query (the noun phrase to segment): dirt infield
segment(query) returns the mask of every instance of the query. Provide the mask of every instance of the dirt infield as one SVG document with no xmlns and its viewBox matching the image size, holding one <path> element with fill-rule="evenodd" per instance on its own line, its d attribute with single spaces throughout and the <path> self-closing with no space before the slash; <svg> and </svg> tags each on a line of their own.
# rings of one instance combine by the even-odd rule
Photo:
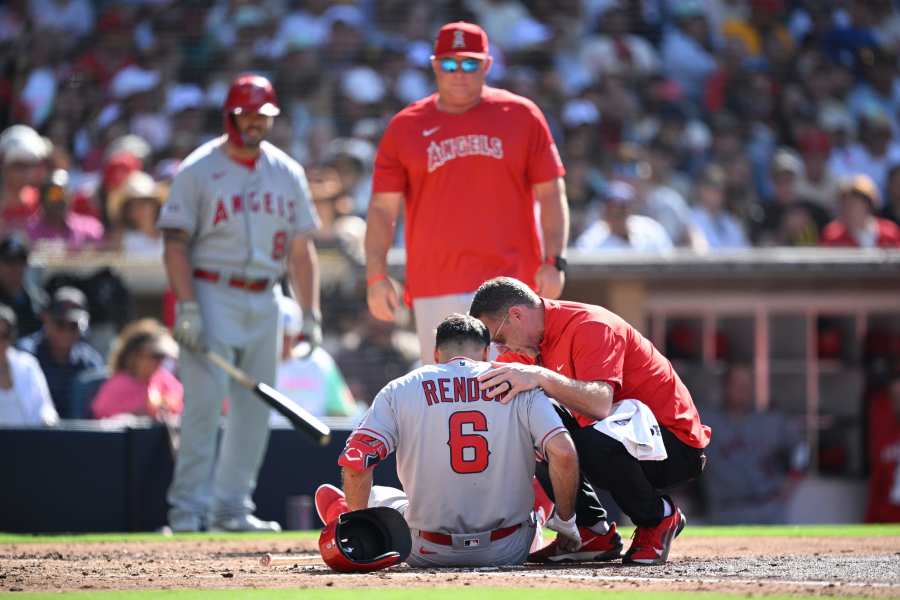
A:
<svg viewBox="0 0 900 600">
<path fill-rule="evenodd" d="M 657 567 L 627 567 L 618 562 L 573 566 L 498 568 L 474 570 L 419 570 L 403 567 L 368 575 L 337 575 L 319 562 L 313 541 L 184 541 L 44 544 L 40 543 L 0 545 L 0 591 L 53 591 L 70 590 L 208 588 L 250 588 L 472 586 L 556 587 L 607 590 L 624 589 L 731 592 L 746 595 L 796 595 L 900 597 L 900 537 L 851 538 L 721 537 L 688 537 L 675 541 L 668 564 Z M 267 552 L 297 555 L 297 563 L 263 568 L 258 559 Z"/>
</svg>

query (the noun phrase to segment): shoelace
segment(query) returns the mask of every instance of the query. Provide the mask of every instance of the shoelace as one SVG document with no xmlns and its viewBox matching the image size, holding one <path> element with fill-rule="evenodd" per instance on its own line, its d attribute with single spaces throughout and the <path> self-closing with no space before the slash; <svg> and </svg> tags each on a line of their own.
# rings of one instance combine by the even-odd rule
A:
<svg viewBox="0 0 900 600">
<path fill-rule="evenodd" d="M 646 527 L 636 527 L 632 535 L 633 546 L 638 547 L 650 546 L 655 548 L 656 537 L 655 533 L 656 527 L 652 528 Z"/>
</svg>

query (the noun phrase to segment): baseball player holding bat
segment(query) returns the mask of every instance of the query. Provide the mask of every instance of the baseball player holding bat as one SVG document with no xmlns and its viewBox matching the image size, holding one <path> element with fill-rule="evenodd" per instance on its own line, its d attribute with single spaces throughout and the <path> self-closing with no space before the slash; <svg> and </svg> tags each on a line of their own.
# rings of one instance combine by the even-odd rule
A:
<svg viewBox="0 0 900 600">
<path fill-rule="evenodd" d="M 317 489 L 315 503 L 320 518 L 328 525 L 345 512 L 383 505 L 402 512 L 412 532 L 412 550 L 405 562 L 413 566 L 485 566 L 519 564 L 525 561 L 540 523 L 533 512 L 534 452 L 547 457 L 557 509 L 545 525 L 560 532 L 560 539 L 574 549 L 581 545 L 573 511 L 578 477 L 578 463 L 573 443 L 549 399 L 539 390 L 528 391 L 508 405 L 486 398 L 487 389 L 479 387 L 477 377 L 492 367 L 486 361 L 491 338 L 485 325 L 471 316 L 455 314 L 446 318 L 437 328 L 433 365 L 427 365 L 389 383 L 377 396 L 359 427 L 352 433 L 338 462 L 343 468 L 344 491 L 327 484 Z M 405 492 L 392 488 L 372 485 L 374 467 L 393 451 L 397 451 L 397 471 Z"/>
<path fill-rule="evenodd" d="M 423 363 L 432 362 L 435 328 L 448 313 L 466 313 L 475 289 L 486 279 L 498 275 L 517 276 L 544 297 L 559 298 L 563 288 L 569 221 L 562 162 L 541 109 L 529 99 L 484 84 L 492 63 L 486 33 L 476 24 L 455 21 L 442 27 L 436 39 L 432 61 L 437 93 L 410 104 L 391 120 L 378 147 L 373 178 L 373 194 L 367 216 L 366 248 L 367 298 L 371 314 L 380 320 L 393 321 L 400 299 L 397 284 L 388 277 L 386 256 L 394 240 L 395 222 L 405 208 L 406 294 L 412 302 Z"/>
<path fill-rule="evenodd" d="M 226 134 L 199 147 L 182 163 L 158 222 L 165 235 L 165 262 L 169 283 L 178 301 L 173 335 L 184 347 L 178 370 L 185 388 L 185 408 L 173 482 L 168 493 L 170 526 L 173 531 L 222 530 L 237 531 L 280 530 L 279 524 L 256 519 L 251 498 L 267 443 L 269 408 L 242 385 L 229 386 L 228 374 L 205 358 L 206 349 L 223 356 L 255 381 L 273 384 L 282 336 L 279 330 L 278 282 L 287 270 L 303 311 L 303 334 L 314 345 L 321 341 L 317 255 L 310 235 L 318 226 L 303 168 L 286 154 L 264 140 L 280 110 L 270 81 L 258 75 L 244 75 L 232 82 L 223 109 Z M 218 464 L 212 471 L 223 398 L 231 398 Z"/>
</svg>

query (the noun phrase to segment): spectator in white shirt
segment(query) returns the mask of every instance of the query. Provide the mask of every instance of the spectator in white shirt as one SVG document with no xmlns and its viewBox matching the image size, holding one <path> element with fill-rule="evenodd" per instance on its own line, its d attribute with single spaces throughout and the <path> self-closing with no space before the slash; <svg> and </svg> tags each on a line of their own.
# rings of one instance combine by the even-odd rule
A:
<svg viewBox="0 0 900 600">
<path fill-rule="evenodd" d="M 5 305 L 0 305 L 0 425 L 13 426 L 30 426 L 53 425 L 57 423 L 59 418 L 52 402 L 45 377 L 35 357 L 12 346 L 12 342 L 15 337 L 16 317 L 12 309 Z"/>
<path fill-rule="evenodd" d="M 725 203 L 725 193 L 726 185 L 725 174 L 721 167 L 714 165 L 709 165 L 704 169 L 695 186 L 694 197 L 695 206 L 692 211 L 692 219 L 695 226 L 702 231 L 711 249 L 722 248 L 747 248 L 749 244 L 744 228 L 738 219 L 727 210 Z"/>
<path fill-rule="evenodd" d="M 634 186 L 622 181 L 612 181 L 606 190 L 602 218 L 590 225 L 576 241 L 576 247 L 581 250 L 606 250 L 627 249 L 648 252 L 662 252 L 672 249 L 673 245 L 671 240 L 661 224 L 649 217 L 632 214 L 636 198 Z"/>
</svg>

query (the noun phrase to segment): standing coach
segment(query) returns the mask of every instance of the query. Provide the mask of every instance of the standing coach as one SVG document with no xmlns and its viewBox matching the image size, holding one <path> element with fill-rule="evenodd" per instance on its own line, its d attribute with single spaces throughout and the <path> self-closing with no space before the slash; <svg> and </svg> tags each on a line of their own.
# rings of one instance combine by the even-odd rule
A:
<svg viewBox="0 0 900 600">
<path fill-rule="evenodd" d="M 568 209 L 563 178 L 565 171 L 542 112 L 533 101 L 484 84 L 492 63 L 485 31 L 472 23 L 456 22 L 440 28 L 431 62 L 438 92 L 409 105 L 391 120 L 377 151 L 365 241 L 368 307 L 375 318 L 392 321 L 400 302 L 398 286 L 387 274 L 387 255 L 394 238 L 396 220 L 405 205 L 406 295 L 412 302 L 423 363 L 432 363 L 436 327 L 448 313 L 465 313 L 477 286 L 486 279 L 500 275 L 516 276 L 544 297 L 557 299 L 563 290 L 568 227 Z M 540 206 L 540 217 L 536 217 L 535 202 Z"/>
</svg>

